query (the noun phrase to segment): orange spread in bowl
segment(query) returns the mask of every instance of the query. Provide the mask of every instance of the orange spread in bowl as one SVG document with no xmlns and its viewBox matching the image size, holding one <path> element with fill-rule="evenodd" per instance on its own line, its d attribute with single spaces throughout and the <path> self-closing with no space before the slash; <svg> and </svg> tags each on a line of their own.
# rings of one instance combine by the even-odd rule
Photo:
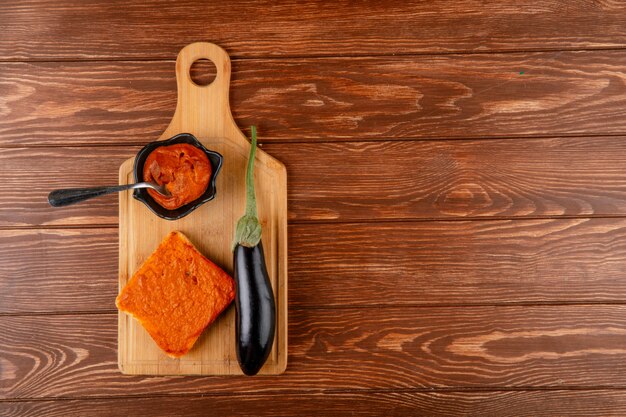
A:
<svg viewBox="0 0 626 417">
<path fill-rule="evenodd" d="M 201 254 L 181 232 L 172 232 L 162 242 L 156 250 L 140 267 L 122 290 L 116 299 L 117 308 L 131 315 L 140 322 L 160 348 L 171 357 L 180 357 L 188 352 L 206 327 L 213 322 L 235 297 L 235 284 L 233 279 L 224 271 Z"/>
<path fill-rule="evenodd" d="M 154 182 L 160 185 L 164 185 L 171 195 L 167 197 L 149 188 L 148 193 L 158 204 L 167 209 L 174 210 L 199 198 L 207 190 L 212 171 L 210 162 L 205 152 L 201 149 L 189 144 L 183 143 L 158 147 L 149 154 L 144 164 L 143 173 L 143 180 L 149 182 Z"/>
</svg>

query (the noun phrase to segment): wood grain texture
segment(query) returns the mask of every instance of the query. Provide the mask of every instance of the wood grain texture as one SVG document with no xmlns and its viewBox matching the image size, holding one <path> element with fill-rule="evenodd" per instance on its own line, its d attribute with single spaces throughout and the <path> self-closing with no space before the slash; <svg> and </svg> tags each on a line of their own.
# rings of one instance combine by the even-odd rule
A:
<svg viewBox="0 0 626 417">
<path fill-rule="evenodd" d="M 598 51 L 405 57 L 296 59 L 284 60 L 267 59 L 234 61 L 230 103 L 238 126 L 258 125 L 261 142 L 279 141 L 421 138 L 479 138 L 535 136 L 626 134 L 626 123 L 622 110 L 626 105 L 626 51 Z M 109 144 L 146 143 L 160 136 L 167 126 L 176 105 L 176 87 L 173 61 L 138 62 L 24 63 L 1 63 L 0 69 L 3 79 L 0 90 L 0 145 L 27 145 L 105 143 Z"/>
<path fill-rule="evenodd" d="M 355 3 L 346 0 L 330 4 L 322 1 L 304 3 L 293 0 L 279 3 L 269 1 L 250 3 L 242 0 L 225 3 L 208 3 L 198 0 L 170 2 L 166 0 L 128 0 L 76 2 L 67 0 L 52 3 L 43 0 L 19 1 L 2 1 L 3 35 L 0 41 L 0 59 L 79 59 L 140 57 L 159 58 L 174 55 L 183 45 L 197 41 L 210 41 L 223 45 L 232 55 L 250 57 L 261 56 L 389 54 L 436 52 L 624 47 L 625 43 L 626 8 L 622 2 L 605 0 L 576 2 L 550 1 L 485 2 L 477 0 L 455 3 L 439 0 L 426 3 L 414 0 L 400 3 L 369 1 Z"/>
<path fill-rule="evenodd" d="M 617 302 L 626 303 L 626 258 L 626 219 L 564 219 L 556 220 L 438 222 L 322 225 L 316 224 L 291 225 L 289 231 L 290 308 L 411 306 L 422 305 Z M 116 230 L 79 229 L 81 230 L 37 230 L 1 231 L 0 238 L 7 244 L 0 245 L 0 313 L 84 311 L 114 311 L 113 301 L 117 290 L 116 272 Z"/>
<path fill-rule="evenodd" d="M 115 314 L 54 316 L 0 317 L 0 350 L 4 377 L 0 382 L 0 398 L 20 398 L 82 396 L 126 396 L 195 393 L 255 393 L 335 390 L 440 388 L 541 387 L 548 388 L 589 387 L 626 388 L 626 306 L 580 306 L 427 308 L 345 309 L 316 309 L 291 312 L 289 324 L 289 365 L 284 375 L 259 378 L 247 378 L 242 376 L 189 378 L 124 376 L 119 373 L 116 362 L 117 319 Z"/>
<path fill-rule="evenodd" d="M 0 301 L 0 313 L 39 312 L 114 310 L 117 292 L 117 268 L 118 234 L 117 229 L 57 229 L 53 230 L 0 230 Z"/>
<path fill-rule="evenodd" d="M 492 140 L 377 142 L 266 144 L 263 148 L 270 154 L 285 162 L 289 173 L 288 205 L 290 221 L 357 221 L 375 219 L 438 219 L 468 217 L 616 216 L 626 214 L 626 136 L 617 137 Z M 116 171 L 121 162 L 139 150 L 138 146 L 116 147 L 20 148 L 0 149 L 0 193 L 0 227 L 118 224 L 117 196 L 113 195 L 62 208 L 52 209 L 46 201 L 46 194 L 56 188 L 114 184 L 117 179 Z M 89 175 L 80 174 L 75 167 L 89 167 Z M 14 189 L 22 190 L 17 198 Z M 572 175 L 572 167 L 576 167 L 576 175 Z"/>
<path fill-rule="evenodd" d="M 362 142 L 288 145 L 270 144 L 264 149 L 286 162 L 290 175 L 289 207 L 291 221 L 358 221 L 376 219 L 428 219 L 501 216 L 522 217 L 600 215 L 626 215 L 626 144 L 625 137 L 603 138 L 575 138 L 402 142 Z"/>
<path fill-rule="evenodd" d="M 515 417 L 531 415 L 537 417 L 565 416 L 569 417 L 608 416 L 622 417 L 626 411 L 626 395 L 621 391 L 597 390 L 590 391 L 580 390 L 572 391 L 549 391 L 423 392 L 363 392 L 307 394 L 303 393 L 262 394 L 223 396 L 203 396 L 96 399 L 50 401 L 0 402 L 0 413 L 5 417 L 66 417 L 92 415 L 107 417 L 129 416 L 176 417 L 203 416 L 209 412 L 212 417 L 262 416 L 283 417 L 298 415 L 309 415 L 313 409 L 317 417 L 335 417 L 339 415 L 370 417 L 376 416 L 403 417 L 410 415 L 425 415 L 435 417 L 469 416 L 484 417 Z"/>
<path fill-rule="evenodd" d="M 141 147 L 101 147 L 85 148 L 76 147 L 72 148 L 10 148 L 0 149 L 0 192 L 0 226 L 19 227 L 34 225 L 56 226 L 61 225 L 98 225 L 103 224 L 118 225 L 118 198 L 116 194 L 95 198 L 79 204 L 62 208 L 54 208 L 49 205 L 46 197 L 53 189 L 81 187 L 115 185 L 118 181 L 118 170 L 121 163 L 138 152 Z"/>
<path fill-rule="evenodd" d="M 574 219 L 560 220 L 437 222 L 369 224 L 316 225 L 294 227 L 290 231 L 290 269 L 294 289 L 289 302 L 298 306 L 390 305 L 525 303 L 560 301 L 623 301 L 626 294 L 620 288 L 626 272 L 622 255 L 626 249 L 626 221 L 622 219 Z"/>
<path fill-rule="evenodd" d="M 0 3 L 0 372 L 0 416 L 143 415 L 271 415 L 379 415 L 574 416 L 626 414 L 626 167 L 626 3 L 612 0 L 491 2 L 480 1 L 336 2 L 206 2 L 199 0 L 8 1 Z M 283 377 L 243 378 L 130 377 L 119 374 L 116 362 L 118 344 L 113 300 L 117 292 L 117 197 L 111 197 L 60 210 L 49 209 L 44 196 L 55 187 L 115 184 L 119 164 L 165 130 L 176 106 L 175 56 L 183 45 L 202 40 L 217 42 L 235 56 L 231 100 L 237 126 L 258 125 L 264 150 L 286 163 L 289 173 L 290 365 Z"/>
</svg>

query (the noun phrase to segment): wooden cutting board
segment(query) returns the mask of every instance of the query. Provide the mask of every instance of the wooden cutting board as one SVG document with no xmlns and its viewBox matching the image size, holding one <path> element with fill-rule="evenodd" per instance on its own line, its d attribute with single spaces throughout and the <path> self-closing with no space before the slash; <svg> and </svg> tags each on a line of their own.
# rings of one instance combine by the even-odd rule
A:
<svg viewBox="0 0 626 417">
<path fill-rule="evenodd" d="M 233 271 L 232 246 L 235 224 L 244 211 L 245 201 L 245 172 L 250 143 L 236 125 L 230 111 L 228 98 L 231 66 L 228 54 L 218 46 L 208 43 L 193 43 L 181 50 L 176 61 L 178 96 L 177 106 L 172 120 L 160 139 L 167 139 L 179 133 L 192 133 L 208 148 L 222 154 L 225 160 L 218 176 L 216 197 L 180 220 L 170 221 L 158 218 L 142 203 L 134 199 L 131 193 L 120 193 L 119 212 L 119 284 L 121 288 L 170 231 L 178 230 L 184 233 L 202 253 L 232 275 Z M 140 324 L 130 316 L 120 312 L 118 322 L 118 361 L 120 370 L 126 374 L 173 375 L 242 375 L 235 354 L 234 302 L 203 334 L 189 353 L 180 359 L 169 358 L 160 350 Z M 267 266 L 276 300 L 277 316 L 276 334 L 272 352 L 259 374 L 280 374 L 285 370 L 287 361 L 287 208 L 286 169 L 281 163 L 258 148 L 255 163 L 255 181 L 259 216 L 263 232 L 262 238 Z M 215 80 L 207 86 L 198 86 L 191 79 L 189 70 L 193 62 L 202 58 L 209 59 L 216 65 L 217 73 Z M 120 166 L 120 184 L 133 182 L 133 157 Z"/>
</svg>

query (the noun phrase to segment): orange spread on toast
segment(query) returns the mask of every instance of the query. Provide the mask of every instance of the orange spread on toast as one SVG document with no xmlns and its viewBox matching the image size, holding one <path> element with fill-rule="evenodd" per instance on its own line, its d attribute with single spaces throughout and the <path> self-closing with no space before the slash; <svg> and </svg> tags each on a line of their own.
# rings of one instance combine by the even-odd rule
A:
<svg viewBox="0 0 626 417">
<path fill-rule="evenodd" d="M 171 232 L 135 273 L 115 300 L 118 309 L 130 314 L 140 322 L 161 349 L 172 357 L 180 357 L 188 352 L 206 327 L 214 321 L 219 315 L 234 299 L 235 291 L 234 280 L 224 271 L 201 254 L 181 232 Z"/>
</svg>

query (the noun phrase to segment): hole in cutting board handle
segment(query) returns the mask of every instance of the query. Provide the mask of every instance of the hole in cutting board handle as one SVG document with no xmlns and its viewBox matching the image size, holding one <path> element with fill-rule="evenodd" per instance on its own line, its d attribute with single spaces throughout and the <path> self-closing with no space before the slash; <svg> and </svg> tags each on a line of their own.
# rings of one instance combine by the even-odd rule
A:
<svg viewBox="0 0 626 417">
<path fill-rule="evenodd" d="M 215 79 L 217 75 L 217 69 L 214 63 L 210 60 L 205 58 L 201 58 L 193 62 L 190 68 L 190 77 L 194 84 L 201 87 L 207 86 L 211 84 Z"/>
</svg>

